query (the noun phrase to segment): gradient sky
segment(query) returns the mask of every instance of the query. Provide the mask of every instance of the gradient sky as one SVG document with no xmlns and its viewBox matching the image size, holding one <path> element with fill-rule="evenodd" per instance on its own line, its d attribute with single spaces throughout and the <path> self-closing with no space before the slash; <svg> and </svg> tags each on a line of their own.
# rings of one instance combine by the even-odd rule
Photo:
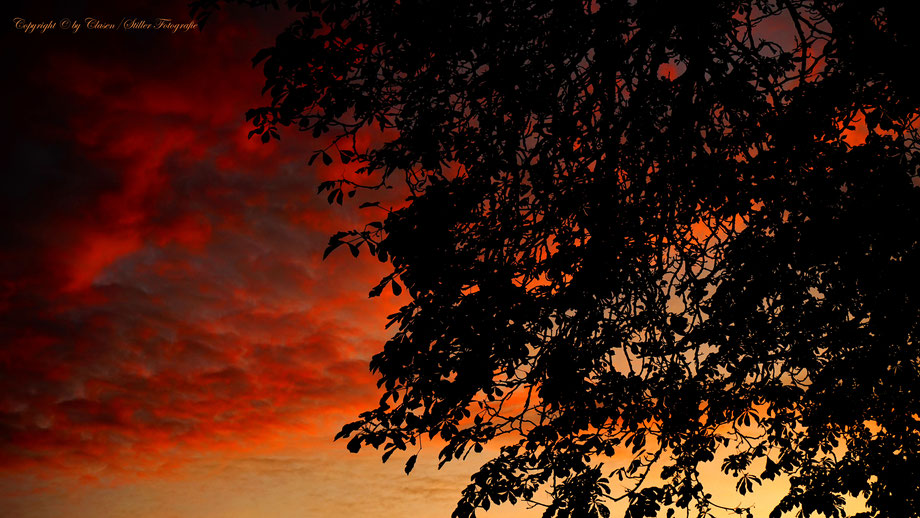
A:
<svg viewBox="0 0 920 518">
<path fill-rule="evenodd" d="M 401 302 L 390 294 L 368 300 L 367 292 L 387 270 L 382 264 L 342 252 L 320 261 L 329 234 L 373 217 L 347 205 L 330 207 L 316 192 L 318 182 L 341 175 L 340 166 L 306 165 L 316 141 L 291 131 L 267 145 L 247 140 L 246 109 L 260 104 L 261 70 L 252 68 L 250 58 L 293 18 L 290 14 L 240 8 L 219 12 L 202 32 L 53 31 L 25 34 L 12 28 L 15 16 L 36 22 L 91 17 L 116 23 L 123 17 L 189 19 L 184 1 L 150 2 L 22 2 L 7 9 L 3 37 L 4 89 L 3 172 L 0 198 L 0 515 L 15 517 L 209 517 L 380 516 L 447 517 L 476 463 L 466 463 L 436 471 L 436 448 L 425 449 L 412 476 L 405 476 L 399 456 L 383 466 L 373 450 L 353 456 L 331 438 L 341 425 L 375 403 L 374 380 L 365 365 L 386 339 L 385 319 Z M 535 516 L 521 508 L 495 511 L 487 516 Z"/>
</svg>

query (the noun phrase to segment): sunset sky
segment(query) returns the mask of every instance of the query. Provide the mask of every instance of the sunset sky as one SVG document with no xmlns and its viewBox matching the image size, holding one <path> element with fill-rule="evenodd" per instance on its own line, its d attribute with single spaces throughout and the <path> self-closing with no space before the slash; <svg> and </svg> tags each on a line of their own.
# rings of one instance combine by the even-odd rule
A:
<svg viewBox="0 0 920 518">
<path fill-rule="evenodd" d="M 341 165 L 306 164 L 317 142 L 292 130 L 266 145 L 248 138 L 244 111 L 261 103 L 262 72 L 250 59 L 295 17 L 292 13 L 235 8 L 218 12 L 202 31 L 51 29 L 29 33 L 15 28 L 14 18 L 39 23 L 89 17 L 116 24 L 124 18 L 190 20 L 184 0 L 161 2 L 18 2 L 5 12 L 3 37 L 4 89 L 3 175 L 0 198 L 0 517 L 277 517 L 318 516 L 447 517 L 478 462 L 459 463 L 437 471 L 437 448 L 425 448 L 411 477 L 402 472 L 406 454 L 384 465 L 372 449 L 353 456 L 332 439 L 339 427 L 376 403 L 375 381 L 366 364 L 387 338 L 386 317 L 407 299 L 390 294 L 368 300 L 367 293 L 388 270 L 374 259 L 338 253 L 320 260 L 330 234 L 378 216 L 357 210 L 361 196 L 341 208 L 316 195 L 318 182 L 342 175 Z M 490 517 L 540 516 L 521 506 L 486 513 Z M 781 484 L 765 490 L 774 497 Z M 755 514 L 766 516 L 766 503 Z"/>
<path fill-rule="evenodd" d="M 91 17 L 116 24 L 124 17 L 189 19 L 184 1 L 172 2 L 24 2 L 9 8 L 4 17 L 4 110 L 0 314 L 0 516 L 254 517 L 259 516 L 448 516 L 474 465 L 437 472 L 434 451 L 424 453 L 414 476 L 407 477 L 398 458 L 383 466 L 374 451 L 353 455 L 331 439 L 339 427 L 375 402 L 374 382 L 366 363 L 386 338 L 385 318 L 400 302 L 391 295 L 369 300 L 366 293 L 387 270 L 374 260 L 337 254 L 321 262 L 329 234 L 370 218 L 351 206 L 330 208 L 315 192 L 319 180 L 339 176 L 340 170 L 305 164 L 316 143 L 294 131 L 267 145 L 248 140 L 244 111 L 259 104 L 262 76 L 249 59 L 292 19 L 292 14 L 239 8 L 217 14 L 203 32 L 80 30 L 75 34 L 60 28 L 28 34 L 13 27 L 17 16 L 34 23 Z"/>
</svg>

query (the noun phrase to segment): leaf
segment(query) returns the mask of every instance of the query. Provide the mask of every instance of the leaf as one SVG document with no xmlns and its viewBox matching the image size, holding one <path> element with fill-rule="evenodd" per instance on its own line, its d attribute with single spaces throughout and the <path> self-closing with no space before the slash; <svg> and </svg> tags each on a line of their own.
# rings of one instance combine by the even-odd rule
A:
<svg viewBox="0 0 920 518">
<path fill-rule="evenodd" d="M 402 292 L 402 288 L 394 279 L 391 283 L 391 285 L 392 291 L 395 296 L 399 296 Z"/>
<path fill-rule="evenodd" d="M 410 474 L 414 467 L 417 459 L 417 454 L 413 454 L 407 461 L 405 467 L 405 472 L 407 475 Z"/>
<path fill-rule="evenodd" d="M 262 61 L 271 56 L 274 50 L 273 46 L 268 48 L 264 48 L 258 51 L 252 59 L 252 66 L 254 67 L 258 65 Z"/>
<path fill-rule="evenodd" d="M 333 238 L 327 247 L 324 251 L 322 258 L 324 260 L 337 248 L 343 244 L 343 241 L 338 240 Z"/>
<path fill-rule="evenodd" d="M 361 445 L 362 440 L 360 436 L 356 436 L 349 441 L 346 446 L 349 451 L 353 453 L 356 453 L 360 451 Z"/>
<path fill-rule="evenodd" d="M 332 157 L 327 153 L 324 151 L 320 154 L 322 154 L 322 159 L 323 163 L 327 166 L 331 165 L 333 161 Z"/>
<path fill-rule="evenodd" d="M 383 455 L 382 456 L 382 463 L 386 463 L 392 455 L 396 450 L 395 448 L 388 449 L 390 450 L 385 451 Z"/>
</svg>

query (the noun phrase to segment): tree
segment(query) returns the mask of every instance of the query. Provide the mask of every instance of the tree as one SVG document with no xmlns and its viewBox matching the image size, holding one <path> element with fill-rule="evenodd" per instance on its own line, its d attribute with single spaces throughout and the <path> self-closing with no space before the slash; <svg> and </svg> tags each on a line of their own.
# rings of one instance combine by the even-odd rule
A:
<svg viewBox="0 0 920 518">
<path fill-rule="evenodd" d="M 546 517 L 608 516 L 610 501 L 626 500 L 628 518 L 686 509 L 694 516 L 751 512 L 715 501 L 699 479 L 702 466 L 716 462 L 742 496 L 774 477 L 787 477 L 791 486 L 770 517 L 793 513 L 842 516 L 844 495 L 865 498 L 868 516 L 920 516 L 920 358 L 918 352 L 920 294 L 912 281 L 920 265 L 920 179 L 918 175 L 918 91 L 910 71 L 917 49 L 916 8 L 896 0 L 716 0 L 701 2 L 658 0 L 560 1 L 288 0 L 303 16 L 253 59 L 263 65 L 271 103 L 246 114 L 263 140 L 291 125 L 329 142 L 310 158 L 357 164 L 366 184 L 347 178 L 319 185 L 331 202 L 404 180 L 409 190 L 407 204 L 366 227 L 333 235 L 327 253 L 344 244 L 356 255 L 365 250 L 394 268 L 370 294 L 406 289 L 411 300 L 388 320 L 395 333 L 370 363 L 383 393 L 378 406 L 341 430 L 350 451 L 369 445 L 389 455 L 440 437 L 442 465 L 501 437 L 500 454 L 481 467 L 457 505 L 454 517 L 465 518 L 500 502 L 540 502 Z M 217 0 L 200 0 L 193 8 L 205 17 Z M 369 145 L 356 137 L 371 127 L 381 132 Z"/>
</svg>

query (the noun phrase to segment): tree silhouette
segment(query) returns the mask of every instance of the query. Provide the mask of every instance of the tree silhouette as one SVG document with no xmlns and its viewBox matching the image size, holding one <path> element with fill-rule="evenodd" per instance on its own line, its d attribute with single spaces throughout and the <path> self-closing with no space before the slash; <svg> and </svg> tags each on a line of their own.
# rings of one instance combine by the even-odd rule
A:
<svg viewBox="0 0 920 518">
<path fill-rule="evenodd" d="M 370 363 L 383 393 L 378 405 L 339 433 L 353 452 L 366 445 L 383 450 L 383 458 L 439 437 L 441 465 L 495 440 L 501 451 L 472 477 L 453 514 L 460 518 L 505 501 L 539 504 L 545 517 L 608 516 L 610 502 L 625 501 L 628 517 L 672 515 L 748 514 L 752 510 L 715 501 L 699 475 L 704 465 L 715 462 L 741 495 L 755 491 L 764 479 L 786 478 L 791 486 L 770 517 L 791 513 L 843 516 L 844 495 L 864 498 L 868 516 L 920 516 L 920 359 L 917 348 L 920 295 L 913 281 L 920 265 L 920 201 L 917 130 L 919 90 L 911 74 L 917 50 L 916 8 L 899 0 L 656 0 L 562 1 L 290 0 L 304 14 L 253 60 L 263 64 L 271 103 L 246 114 L 265 142 L 290 125 L 329 142 L 310 158 L 351 163 L 367 182 L 346 178 L 320 185 L 331 203 L 404 180 L 410 192 L 406 205 L 365 227 L 333 235 L 327 253 L 341 246 L 391 262 L 393 269 L 370 294 L 406 289 L 410 301 L 388 320 L 395 333 Z M 202 19 L 216 7 L 216 0 L 193 4 Z M 357 138 L 370 127 L 379 134 L 369 142 Z M 243 0 L 250 5 L 272 5 L 271 0 Z"/>
</svg>

